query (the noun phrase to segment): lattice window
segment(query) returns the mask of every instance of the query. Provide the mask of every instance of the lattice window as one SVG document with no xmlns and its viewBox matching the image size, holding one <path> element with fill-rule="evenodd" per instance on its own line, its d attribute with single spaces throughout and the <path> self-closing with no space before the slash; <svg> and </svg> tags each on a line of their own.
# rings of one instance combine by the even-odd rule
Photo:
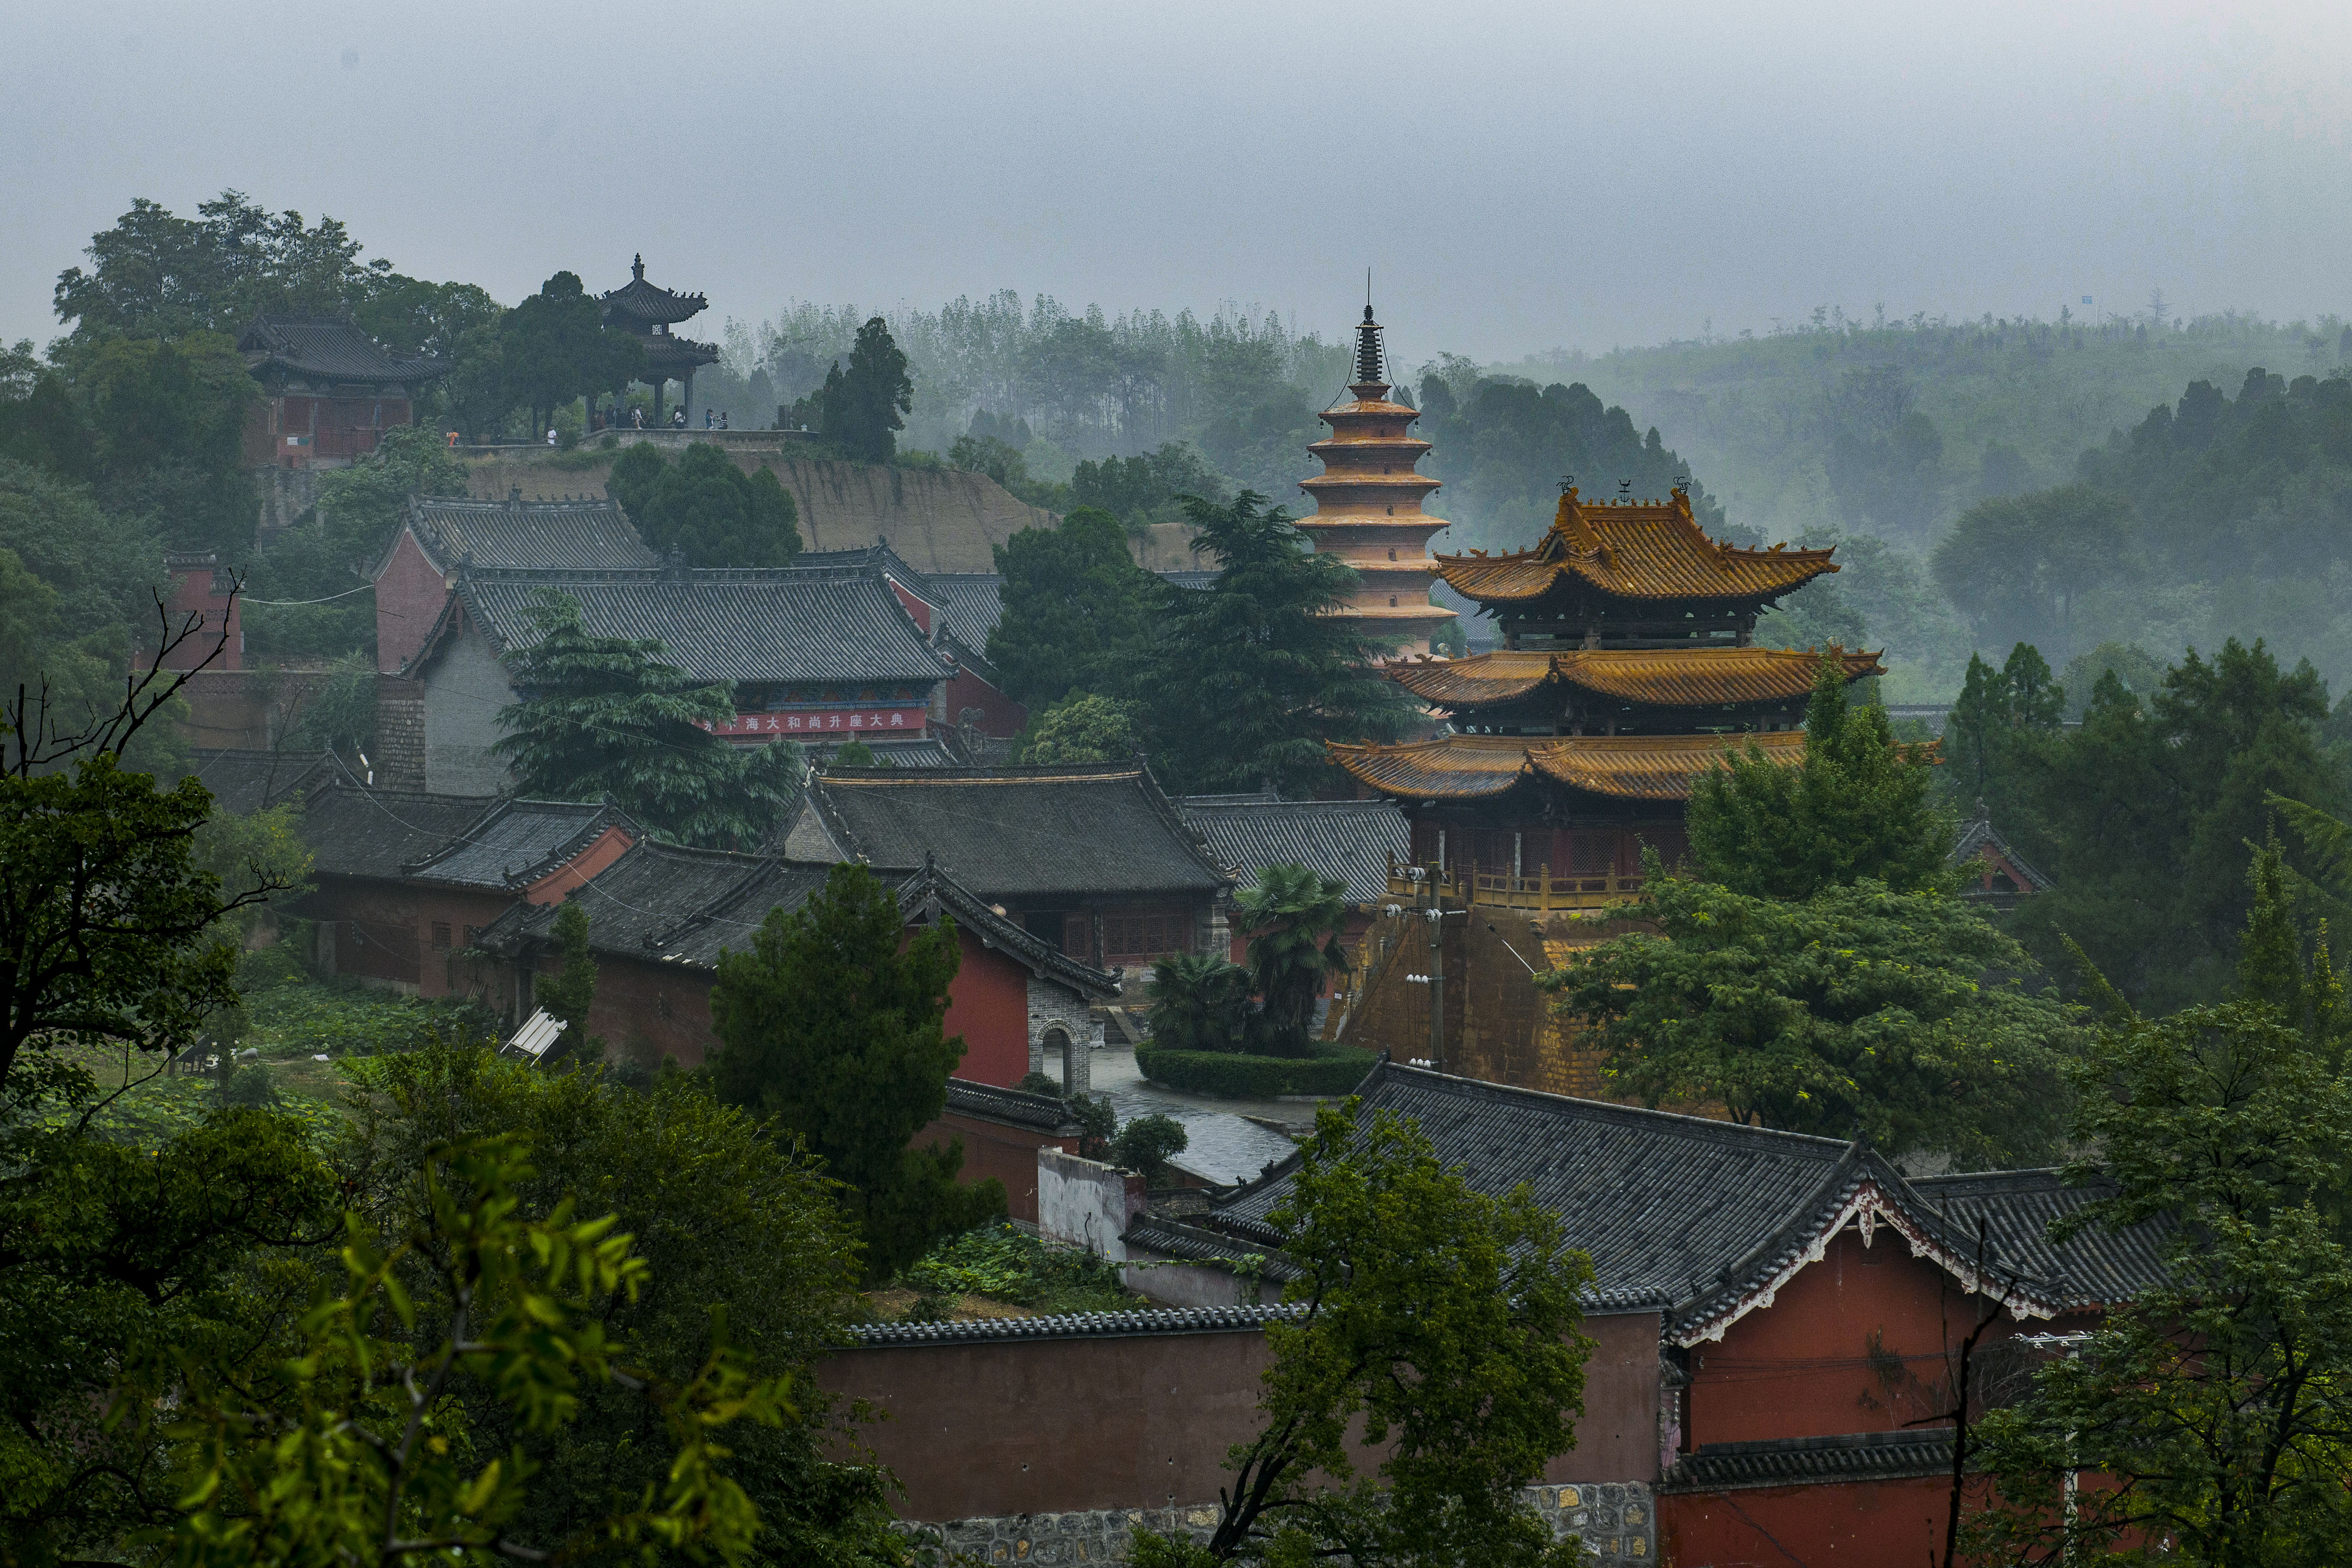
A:
<svg viewBox="0 0 2352 1568">
<path fill-rule="evenodd" d="M 432 925 L 431 945 L 435 952 L 447 952 L 452 946 L 452 926 L 446 921 L 434 921 Z"/>
</svg>

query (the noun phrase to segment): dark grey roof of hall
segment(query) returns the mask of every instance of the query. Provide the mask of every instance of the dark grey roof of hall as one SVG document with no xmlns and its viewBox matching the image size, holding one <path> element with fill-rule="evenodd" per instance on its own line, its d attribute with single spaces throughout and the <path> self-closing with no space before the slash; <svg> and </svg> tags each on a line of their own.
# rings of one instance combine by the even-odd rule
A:
<svg viewBox="0 0 2352 1568">
<path fill-rule="evenodd" d="M 253 373 L 265 375 L 274 372 L 322 381 L 411 385 L 446 374 L 453 367 L 449 361 L 390 353 L 373 341 L 348 317 L 258 316 L 240 332 L 236 346 Z"/>
<path fill-rule="evenodd" d="M 621 957 L 714 970 L 722 951 L 746 951 L 771 910 L 793 911 L 822 887 L 831 867 L 787 863 L 772 858 L 686 847 L 642 838 L 569 896 L 589 916 L 591 950 Z M 527 940 L 545 937 L 558 910 L 551 905 L 520 905 L 503 914 L 483 933 L 483 947 L 509 952 Z"/>
<path fill-rule="evenodd" d="M 667 659 L 698 680 L 913 685 L 925 689 L 946 677 L 946 668 L 880 576 L 871 566 L 754 569 L 652 569 L 559 572 L 472 568 L 460 570 L 458 593 L 503 652 L 528 648 L 541 636 L 530 615 L 542 592 L 567 593 L 580 603 L 586 626 L 595 635 L 658 639 Z"/>
<path fill-rule="evenodd" d="M 2116 1233 L 2087 1226 L 2062 1247 L 2052 1243 L 2046 1235 L 2049 1223 L 2106 1194 L 2100 1185 L 2067 1185 L 2060 1170 L 2044 1169 L 1910 1178 L 1910 1188 L 1940 1215 L 1962 1243 L 1973 1249 L 1980 1220 L 1994 1256 L 2039 1279 L 2063 1280 L 2069 1289 L 2068 1305 L 2087 1306 L 2123 1299 L 2162 1277 L 2165 1227 L 2152 1224 Z"/>
<path fill-rule="evenodd" d="M 1173 1309 L 927 1323 L 882 1322 L 848 1325 L 846 1331 L 860 1348 L 898 1348 L 927 1345 L 1014 1341 L 1126 1337 L 1179 1333 L 1262 1331 L 1267 1322 L 1295 1318 L 1305 1310 L 1300 1306 L 1273 1304 Z"/>
<path fill-rule="evenodd" d="M 911 871 L 931 855 L 957 881 L 992 899 L 1064 893 L 1136 892 L 1211 893 L 1231 884 L 1229 875 L 1161 795 L 1139 763 L 995 769 L 845 769 L 813 779 L 803 811 L 814 813 L 835 846 L 876 867 Z"/>
<path fill-rule="evenodd" d="M 404 867 L 439 851 L 501 802 L 498 796 L 467 796 L 371 789 L 339 781 L 308 795 L 300 826 L 301 837 L 311 850 L 317 873 L 395 879 L 404 875 Z"/>
<path fill-rule="evenodd" d="M 1368 1111 L 1386 1109 L 1418 1121 L 1445 1164 L 1461 1166 L 1476 1189 L 1499 1195 L 1522 1183 L 1566 1222 L 1568 1238 L 1594 1260 L 1593 1307 L 1602 1310 L 1661 1310 L 1670 1335 L 1689 1343 L 1711 1336 L 1817 1251 L 1824 1237 L 1872 1188 L 1903 1213 L 1915 1247 L 1925 1247 L 1948 1268 L 1985 1262 L 2024 1305 L 2046 1312 L 2125 1296 L 2157 1279 L 2154 1229 L 2064 1254 L 2022 1238 L 2038 1215 L 2087 1200 L 2084 1190 L 2061 1188 L 2053 1172 L 1958 1179 L 1943 1203 L 1861 1145 L 1485 1083 L 1384 1061 L 1359 1089 Z M 1279 1241 L 1265 1216 L 1284 1196 L 1299 1163 L 1296 1156 L 1216 1205 L 1214 1226 L 1271 1247 Z M 1990 1258 L 1978 1259 L 1973 1212 L 1998 1212 Z"/>
<path fill-rule="evenodd" d="M 681 294 L 648 282 L 641 253 L 633 258 L 631 283 L 598 296 L 601 309 L 607 318 L 618 316 L 625 321 L 646 324 L 672 324 L 688 320 L 707 308 L 707 298 L 700 294 Z"/>
<path fill-rule="evenodd" d="M 191 772 L 207 789 L 220 812 L 247 816 L 336 780 L 356 783 L 335 754 L 329 751 L 276 752 L 243 749 L 197 749 Z"/>
<path fill-rule="evenodd" d="M 625 814 L 610 805 L 519 799 L 505 801 L 468 826 L 448 844 L 402 867 L 404 876 L 416 880 L 499 889 L 527 883 L 577 854 L 609 828 L 619 827 L 635 840 L 643 833 Z"/>
<path fill-rule="evenodd" d="M 793 912 L 825 884 L 834 866 L 674 846 L 643 837 L 569 896 L 589 915 L 591 949 L 619 957 L 714 970 L 723 951 L 746 952 L 771 911 Z M 1097 1001 L 1119 994 L 1118 978 L 1066 956 L 986 906 L 978 897 L 933 869 L 919 872 L 897 889 L 900 906 L 910 914 L 929 905 L 941 906 L 959 925 L 1029 968 Z M 545 938 L 557 911 L 553 905 L 520 905 L 501 915 L 485 932 L 480 944 L 494 952 L 514 952 L 527 941 Z"/>
<path fill-rule="evenodd" d="M 1385 799 L 1364 801 L 1286 801 L 1270 794 L 1184 797 L 1176 803 L 1184 818 L 1247 884 L 1270 865 L 1299 865 L 1345 887 L 1347 903 L 1370 905 L 1386 899 L 1390 862 L 1410 860 L 1410 826 L 1395 802 Z"/>
<path fill-rule="evenodd" d="M 525 501 L 515 496 L 504 501 L 447 497 L 411 498 L 407 524 L 433 564 L 446 572 L 461 565 L 550 570 L 593 570 L 658 567 L 662 559 L 642 540 L 616 502 L 600 497 Z"/>
</svg>

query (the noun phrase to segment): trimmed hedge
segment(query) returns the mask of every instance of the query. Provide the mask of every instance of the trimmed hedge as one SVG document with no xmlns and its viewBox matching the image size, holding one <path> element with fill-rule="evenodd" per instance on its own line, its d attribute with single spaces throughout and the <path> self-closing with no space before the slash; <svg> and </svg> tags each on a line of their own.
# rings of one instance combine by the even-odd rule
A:
<svg viewBox="0 0 2352 1568">
<path fill-rule="evenodd" d="M 1136 1062 L 1144 1078 L 1177 1089 L 1235 1099 L 1265 1099 L 1286 1095 L 1342 1096 L 1350 1093 L 1379 1061 L 1378 1052 L 1342 1046 L 1318 1046 L 1315 1055 L 1305 1058 L 1284 1058 L 1239 1053 L 1164 1050 L 1145 1043 L 1135 1047 Z"/>
</svg>

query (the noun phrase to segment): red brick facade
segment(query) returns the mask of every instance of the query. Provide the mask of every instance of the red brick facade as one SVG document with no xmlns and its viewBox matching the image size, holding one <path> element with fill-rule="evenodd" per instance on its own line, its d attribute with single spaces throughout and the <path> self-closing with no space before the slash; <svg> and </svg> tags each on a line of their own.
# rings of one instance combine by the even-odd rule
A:
<svg viewBox="0 0 2352 1568">
<path fill-rule="evenodd" d="M 412 405 L 405 396 L 330 397 L 289 394 L 262 398 L 249 405 L 242 437 L 242 467 L 249 469 L 271 466 L 291 468 L 310 467 L 323 461 L 337 467 L 374 449 L 385 428 L 412 422 Z"/>
<path fill-rule="evenodd" d="M 404 526 L 375 584 L 378 669 L 395 674 L 423 648 L 451 593 L 443 573 L 432 564 L 410 531 Z"/>
</svg>

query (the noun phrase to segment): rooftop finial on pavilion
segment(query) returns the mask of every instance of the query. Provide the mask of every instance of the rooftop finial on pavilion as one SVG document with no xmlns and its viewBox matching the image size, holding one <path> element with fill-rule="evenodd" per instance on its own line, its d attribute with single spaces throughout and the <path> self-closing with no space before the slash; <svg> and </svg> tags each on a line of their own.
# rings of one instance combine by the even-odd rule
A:
<svg viewBox="0 0 2352 1568">
<path fill-rule="evenodd" d="M 641 253 L 637 253 L 633 259 L 633 277 L 635 280 L 642 281 L 645 275 L 645 265 L 643 261 Z"/>
</svg>

